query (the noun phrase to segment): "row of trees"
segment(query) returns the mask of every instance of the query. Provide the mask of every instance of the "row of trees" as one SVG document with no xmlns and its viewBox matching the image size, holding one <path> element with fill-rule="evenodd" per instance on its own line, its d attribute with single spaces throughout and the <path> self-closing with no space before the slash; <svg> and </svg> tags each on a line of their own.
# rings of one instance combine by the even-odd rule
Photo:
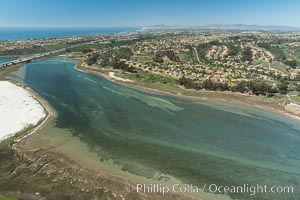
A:
<svg viewBox="0 0 300 200">
<path fill-rule="evenodd" d="M 214 82 L 210 80 L 206 80 L 202 82 L 195 82 L 188 78 L 183 77 L 179 79 L 178 83 L 188 89 L 194 89 L 198 90 L 200 89 L 217 90 L 224 91 L 229 90 L 228 84 L 227 83 L 215 82 Z"/>
<path fill-rule="evenodd" d="M 230 91 L 244 93 L 249 93 L 257 95 L 268 95 L 272 96 L 276 93 L 286 94 L 288 91 L 288 82 L 282 82 L 278 84 L 277 83 L 277 87 L 274 87 L 264 82 L 260 81 L 243 81 L 236 83 L 238 84 L 230 85 L 226 84 L 228 83 L 215 82 L 209 79 L 202 82 L 195 82 L 190 79 L 183 77 L 179 79 L 179 84 L 183 86 L 188 89 L 197 89 L 195 90 L 204 89 L 218 91 Z"/>
</svg>

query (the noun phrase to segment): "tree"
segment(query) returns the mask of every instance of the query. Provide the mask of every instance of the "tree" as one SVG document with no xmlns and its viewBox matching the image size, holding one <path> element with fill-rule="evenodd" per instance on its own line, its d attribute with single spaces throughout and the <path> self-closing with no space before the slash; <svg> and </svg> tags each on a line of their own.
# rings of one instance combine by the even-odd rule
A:
<svg viewBox="0 0 300 200">
<path fill-rule="evenodd" d="M 133 73 L 137 73 L 137 72 L 133 67 L 129 67 L 129 65 L 122 61 L 115 61 L 114 63 L 113 61 L 112 67 L 116 69 L 120 69 L 125 71 Z"/>
<path fill-rule="evenodd" d="M 292 60 L 285 60 L 284 63 L 285 64 L 289 66 L 290 66 L 290 67 L 295 69 L 298 65 L 297 61 L 294 59 Z"/>
<path fill-rule="evenodd" d="M 195 87 L 195 85 L 191 79 L 185 77 L 181 77 L 178 81 L 178 83 L 186 88 L 190 89 Z"/>
<path fill-rule="evenodd" d="M 278 88 L 280 94 L 286 94 L 288 91 L 288 82 L 286 81 L 282 81 L 284 82 L 279 82 L 281 83 L 277 84 L 277 88 Z"/>
<path fill-rule="evenodd" d="M 233 89 L 233 91 L 237 91 L 241 93 L 243 93 L 248 92 L 247 83 L 246 81 L 240 81 L 242 82 L 238 82 Z"/>
<path fill-rule="evenodd" d="M 228 45 L 228 56 L 236 56 L 239 52 L 239 48 L 236 46 L 232 44 L 230 45 Z"/>
<path fill-rule="evenodd" d="M 252 61 L 252 52 L 250 47 L 247 47 L 247 49 L 246 47 L 242 53 L 242 60 L 245 61 Z"/>
<path fill-rule="evenodd" d="M 89 57 L 88 58 L 86 61 L 88 65 L 96 64 L 99 58 L 99 54 L 98 53 L 94 53 L 96 54 L 93 54 Z"/>
</svg>

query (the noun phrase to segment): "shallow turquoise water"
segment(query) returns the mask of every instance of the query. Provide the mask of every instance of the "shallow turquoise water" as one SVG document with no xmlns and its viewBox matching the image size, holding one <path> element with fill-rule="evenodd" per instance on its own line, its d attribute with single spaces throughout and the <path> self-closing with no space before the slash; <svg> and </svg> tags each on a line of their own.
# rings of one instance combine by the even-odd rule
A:
<svg viewBox="0 0 300 200">
<path fill-rule="evenodd" d="M 226 185 L 252 184 L 283 185 L 291 185 L 296 188 L 294 194 L 284 195 L 264 194 L 255 198 L 260 199 L 296 199 L 299 195 L 300 167 L 300 123 L 285 118 L 274 114 L 255 109 L 239 106 L 211 103 L 202 103 L 198 101 L 136 90 L 112 83 L 102 78 L 80 72 L 73 69 L 75 62 L 61 57 L 48 60 L 30 63 L 25 65 L 24 83 L 31 87 L 51 104 L 58 114 L 56 122 L 56 127 L 72 130 L 73 134 L 79 137 L 90 145 L 94 149 L 122 166 L 123 170 L 152 178 L 157 177 L 157 173 L 173 175 L 187 183 L 191 183 L 199 185 L 212 183 Z"/>
</svg>

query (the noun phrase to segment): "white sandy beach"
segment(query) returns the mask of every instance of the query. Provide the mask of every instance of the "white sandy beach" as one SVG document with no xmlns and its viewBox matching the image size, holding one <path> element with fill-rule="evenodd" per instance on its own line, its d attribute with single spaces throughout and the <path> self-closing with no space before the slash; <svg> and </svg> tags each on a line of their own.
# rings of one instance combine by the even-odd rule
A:
<svg viewBox="0 0 300 200">
<path fill-rule="evenodd" d="M 109 77 L 116 80 L 126 82 L 133 82 L 133 81 L 129 79 L 125 79 L 120 77 L 115 76 L 115 73 L 113 72 L 109 72 Z"/>
<path fill-rule="evenodd" d="M 40 120 L 46 116 L 45 110 L 37 100 L 31 95 L 29 91 L 8 81 L 0 81 L 0 141 L 12 136 L 25 128 L 31 125 L 36 125 Z"/>
</svg>

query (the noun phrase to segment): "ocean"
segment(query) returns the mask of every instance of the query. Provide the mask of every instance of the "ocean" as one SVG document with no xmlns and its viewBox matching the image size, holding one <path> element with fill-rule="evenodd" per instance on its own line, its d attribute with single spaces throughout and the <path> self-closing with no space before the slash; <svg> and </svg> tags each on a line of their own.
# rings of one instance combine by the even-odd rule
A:
<svg viewBox="0 0 300 200">
<path fill-rule="evenodd" d="M 139 29 L 140 28 L 134 27 L 113 27 L 105 28 L 107 27 L 95 28 L 6 28 L 2 27 L 1 29 L 0 27 L 0 41 L 3 40 L 17 40 L 26 39 L 47 38 L 57 37 L 72 36 L 91 35 L 100 34 L 113 34 L 118 33 L 135 31 Z"/>
</svg>

